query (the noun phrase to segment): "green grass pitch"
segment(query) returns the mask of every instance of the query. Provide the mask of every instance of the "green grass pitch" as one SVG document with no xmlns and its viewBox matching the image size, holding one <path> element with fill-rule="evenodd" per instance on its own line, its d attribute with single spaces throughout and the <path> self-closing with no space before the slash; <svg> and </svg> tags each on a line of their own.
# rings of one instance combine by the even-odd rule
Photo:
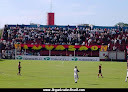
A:
<svg viewBox="0 0 128 92">
<path fill-rule="evenodd" d="M 70 61 L 39 61 L 25 60 L 21 60 L 21 67 L 22 65 L 21 72 L 22 76 L 18 76 L 17 74 L 18 70 L 18 60 L 1 60 L 0 63 L 0 88 L 128 88 L 128 84 L 126 81 L 125 83 L 126 73 L 126 62 L 94 62 Z M 74 66 L 77 65 L 79 70 L 80 70 L 79 75 L 79 79 L 77 84 L 75 83 L 74 82 Z M 97 78 L 98 72 L 98 65 L 101 64 L 102 64 L 102 71 L 104 78 Z"/>
</svg>

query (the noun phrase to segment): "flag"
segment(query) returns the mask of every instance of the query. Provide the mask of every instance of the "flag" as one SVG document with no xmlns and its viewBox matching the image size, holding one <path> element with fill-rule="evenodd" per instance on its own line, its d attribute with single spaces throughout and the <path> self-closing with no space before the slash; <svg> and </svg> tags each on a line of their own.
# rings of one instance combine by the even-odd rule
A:
<svg viewBox="0 0 128 92">
<path fill-rule="evenodd" d="M 21 44 L 15 44 L 15 49 L 20 50 L 21 50 Z"/>
</svg>

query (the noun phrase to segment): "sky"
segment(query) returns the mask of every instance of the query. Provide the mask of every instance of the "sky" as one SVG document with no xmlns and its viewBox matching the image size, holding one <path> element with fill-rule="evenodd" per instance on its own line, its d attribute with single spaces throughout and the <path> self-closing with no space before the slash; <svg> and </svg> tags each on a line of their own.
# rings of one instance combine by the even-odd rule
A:
<svg viewBox="0 0 128 92">
<path fill-rule="evenodd" d="M 52 12 L 56 13 L 55 14 L 55 24 L 58 25 L 70 25 L 87 24 L 91 24 L 99 26 L 114 26 L 116 23 L 121 22 L 128 23 L 128 0 L 52 0 Z M 47 24 L 47 13 L 50 12 L 51 12 L 51 0 L 0 0 L 0 28 L 3 28 L 5 24 L 28 24 L 33 23 L 45 25 Z"/>
</svg>

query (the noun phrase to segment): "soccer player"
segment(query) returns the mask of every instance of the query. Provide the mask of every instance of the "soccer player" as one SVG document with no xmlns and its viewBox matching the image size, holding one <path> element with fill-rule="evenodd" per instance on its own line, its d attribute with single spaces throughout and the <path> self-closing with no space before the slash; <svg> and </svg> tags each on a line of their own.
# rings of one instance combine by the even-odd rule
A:
<svg viewBox="0 0 128 92">
<path fill-rule="evenodd" d="M 100 74 L 103 79 L 103 77 L 101 71 L 101 66 L 102 64 L 99 65 L 99 70 L 98 77 L 98 79 Z"/>
<path fill-rule="evenodd" d="M 18 69 L 19 73 L 18 71 L 17 75 L 21 75 L 21 62 L 19 62 L 18 65 Z"/>
<path fill-rule="evenodd" d="M 127 82 L 128 74 L 128 68 L 127 71 L 127 75 L 125 81 L 126 82 Z"/>
<path fill-rule="evenodd" d="M 77 68 L 77 66 L 75 66 L 74 71 L 74 79 L 76 84 L 77 82 L 78 78 L 79 80 L 78 72 L 80 72 Z"/>
</svg>

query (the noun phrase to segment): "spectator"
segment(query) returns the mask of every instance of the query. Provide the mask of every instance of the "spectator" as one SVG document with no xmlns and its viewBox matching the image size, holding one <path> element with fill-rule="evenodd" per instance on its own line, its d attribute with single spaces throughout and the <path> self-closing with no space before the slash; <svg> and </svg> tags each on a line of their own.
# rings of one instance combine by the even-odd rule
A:
<svg viewBox="0 0 128 92">
<path fill-rule="evenodd" d="M 125 29 L 124 32 L 117 29 L 110 29 L 94 28 L 94 27 L 90 29 L 91 28 L 87 28 L 83 27 L 83 28 L 77 26 L 76 28 L 64 27 L 65 28 L 58 27 L 48 28 L 42 27 L 44 28 L 36 27 L 38 28 L 28 27 L 22 27 L 22 28 L 17 26 L 15 27 L 10 27 L 6 26 L 4 29 L 2 37 L 3 39 L 2 43 L 5 45 L 5 48 L 2 49 L 7 49 L 9 50 L 13 48 L 14 50 L 14 44 L 18 42 L 22 43 L 23 44 L 33 44 L 31 45 L 38 44 L 48 44 L 65 45 L 108 45 L 108 50 L 112 50 L 111 49 L 115 51 L 116 49 L 120 49 L 120 47 L 118 47 L 122 45 L 125 46 L 128 44 L 128 29 Z M 124 50 L 123 48 L 122 50 Z"/>
</svg>

